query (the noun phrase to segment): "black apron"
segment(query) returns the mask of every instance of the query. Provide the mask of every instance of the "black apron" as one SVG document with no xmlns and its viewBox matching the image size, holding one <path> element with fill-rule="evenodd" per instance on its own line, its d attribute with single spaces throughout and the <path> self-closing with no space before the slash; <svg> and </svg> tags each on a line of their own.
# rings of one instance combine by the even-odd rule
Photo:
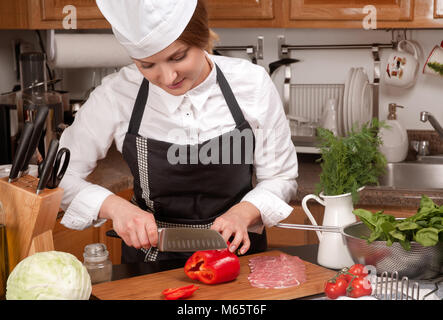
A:
<svg viewBox="0 0 443 320">
<path fill-rule="evenodd" d="M 251 127 L 245 119 L 229 85 L 219 67 L 216 64 L 217 80 L 236 125 L 235 129 L 222 135 L 196 145 L 180 145 L 143 137 L 138 134 L 149 92 L 149 81 L 144 78 L 139 90 L 124 141 L 122 154 L 134 177 L 134 195 L 132 202 L 141 208 L 154 214 L 158 227 L 175 227 L 210 228 L 214 220 L 240 201 L 252 189 L 253 159 L 255 140 Z M 188 257 L 193 253 L 158 252 L 156 248 L 152 248 L 148 252 L 129 247 L 122 240 L 122 263 L 163 260 Z M 264 231 L 262 234 L 248 233 L 252 244 L 247 254 L 265 251 L 267 247 L 266 236 Z"/>
</svg>

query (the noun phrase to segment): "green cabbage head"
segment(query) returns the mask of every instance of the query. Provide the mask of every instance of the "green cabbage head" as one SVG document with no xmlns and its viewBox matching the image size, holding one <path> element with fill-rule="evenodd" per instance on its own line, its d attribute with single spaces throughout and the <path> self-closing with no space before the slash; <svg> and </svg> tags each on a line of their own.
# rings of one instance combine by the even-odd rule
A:
<svg viewBox="0 0 443 320">
<path fill-rule="evenodd" d="M 57 251 L 44 252 L 36 253 L 22 260 L 13 270 L 9 276 L 7 282 L 6 300 L 85 300 L 89 299 L 92 289 L 90 277 L 84 265 L 73 255 L 68 253 Z"/>
</svg>

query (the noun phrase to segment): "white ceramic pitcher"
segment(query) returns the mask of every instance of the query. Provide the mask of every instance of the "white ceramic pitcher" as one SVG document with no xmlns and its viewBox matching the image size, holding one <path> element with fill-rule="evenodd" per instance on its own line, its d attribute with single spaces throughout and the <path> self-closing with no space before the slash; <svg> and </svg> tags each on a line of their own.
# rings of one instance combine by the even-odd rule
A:
<svg viewBox="0 0 443 320">
<path fill-rule="evenodd" d="M 333 196 L 326 196 L 320 193 L 320 197 L 310 194 L 304 197 L 302 201 L 302 207 L 305 213 L 313 225 L 318 225 L 307 206 L 307 201 L 311 199 L 315 200 L 325 207 L 323 222 L 322 226 L 327 226 L 342 227 L 357 221 L 356 216 L 352 213 L 353 209 L 352 197 L 351 193 Z M 339 269 L 352 266 L 354 262 L 347 248 L 344 238 L 341 233 L 325 232 L 316 231 L 318 237 L 320 242 L 318 252 L 317 261 L 319 264 L 328 268 Z"/>
</svg>

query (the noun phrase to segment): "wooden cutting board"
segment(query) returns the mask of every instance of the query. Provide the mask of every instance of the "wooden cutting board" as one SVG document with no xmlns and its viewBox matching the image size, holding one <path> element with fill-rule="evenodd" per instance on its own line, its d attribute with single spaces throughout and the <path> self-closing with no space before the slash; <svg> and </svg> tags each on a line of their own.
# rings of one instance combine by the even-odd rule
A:
<svg viewBox="0 0 443 320">
<path fill-rule="evenodd" d="M 213 285 L 207 285 L 200 282 L 189 279 L 182 268 L 120 280 L 93 285 L 92 290 L 92 294 L 99 299 L 104 300 L 156 300 L 163 299 L 162 291 L 167 288 L 171 288 L 194 284 L 198 285 L 199 289 L 188 299 L 197 300 L 278 300 L 292 299 L 323 293 L 325 281 L 333 277 L 336 272 L 305 261 L 307 277 L 307 281 L 300 286 L 282 289 L 272 289 L 256 288 L 251 286 L 247 278 L 250 272 L 248 264 L 249 259 L 255 256 L 280 255 L 283 252 L 277 251 L 270 251 L 262 253 L 240 257 L 241 271 L 237 279 L 231 282 Z"/>
</svg>

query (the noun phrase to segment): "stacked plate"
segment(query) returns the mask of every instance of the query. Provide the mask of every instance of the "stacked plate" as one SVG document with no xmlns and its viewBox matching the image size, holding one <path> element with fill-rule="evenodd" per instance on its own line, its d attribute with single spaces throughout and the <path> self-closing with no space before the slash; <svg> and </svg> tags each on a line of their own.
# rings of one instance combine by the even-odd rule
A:
<svg viewBox="0 0 443 320">
<path fill-rule="evenodd" d="M 343 103 L 338 113 L 338 126 L 340 135 L 344 136 L 353 129 L 358 130 L 361 126 L 361 125 L 368 122 L 372 119 L 373 107 L 373 86 L 369 82 L 368 77 L 363 68 L 351 68 L 348 72 L 345 84 Z"/>
</svg>

